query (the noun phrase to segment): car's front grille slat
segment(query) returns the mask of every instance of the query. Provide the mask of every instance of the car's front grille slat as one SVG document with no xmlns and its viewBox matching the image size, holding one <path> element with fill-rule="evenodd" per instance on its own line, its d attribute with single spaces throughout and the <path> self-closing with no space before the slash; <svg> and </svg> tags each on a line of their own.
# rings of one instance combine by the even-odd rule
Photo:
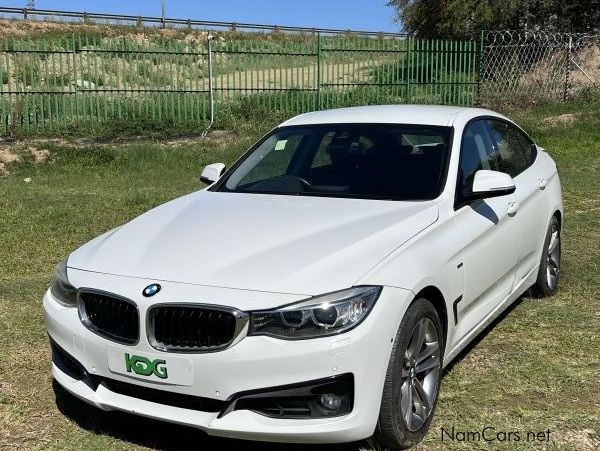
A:
<svg viewBox="0 0 600 451">
<path fill-rule="evenodd" d="M 152 306 L 149 316 L 150 321 L 149 338 L 152 345 L 160 350 L 190 352 L 207 352 L 222 349 L 230 345 L 235 338 L 237 319 L 233 312 L 219 310 L 209 306 L 185 305 L 166 305 Z"/>
<path fill-rule="evenodd" d="M 139 336 L 139 317 L 137 308 L 131 301 L 105 293 L 81 291 L 80 294 L 80 312 L 83 323 L 94 332 L 111 340 L 127 344 L 137 343 Z"/>
<path fill-rule="evenodd" d="M 221 313 L 219 313 L 218 316 L 218 321 L 216 321 L 215 326 L 215 335 L 219 341 L 220 340 L 224 338 L 222 336 L 221 333 L 221 327 L 223 318 Z"/>
</svg>

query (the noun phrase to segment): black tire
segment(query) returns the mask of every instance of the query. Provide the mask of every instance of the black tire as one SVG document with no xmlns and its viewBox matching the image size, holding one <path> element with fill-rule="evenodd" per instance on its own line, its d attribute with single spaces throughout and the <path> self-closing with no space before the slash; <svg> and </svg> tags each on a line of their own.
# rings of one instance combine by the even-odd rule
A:
<svg viewBox="0 0 600 451">
<path fill-rule="evenodd" d="M 557 291 L 560 273 L 561 247 L 561 231 L 560 224 L 556 216 L 553 216 L 546 233 L 546 237 L 544 241 L 540 264 L 537 279 L 531 290 L 534 296 L 539 297 L 545 297 L 553 295 Z M 553 240 L 553 236 L 556 232 L 556 241 Z"/>
<path fill-rule="evenodd" d="M 421 441 L 427 432 L 433 417 L 438 398 L 445 338 L 439 317 L 431 302 L 423 298 L 419 298 L 412 303 L 405 315 L 397 332 L 391 354 L 383 390 L 381 406 L 378 422 L 375 433 L 371 440 L 375 449 L 405 449 Z M 438 350 L 436 356 L 432 355 L 423 362 L 434 362 L 430 359 L 438 358 L 439 364 L 435 374 L 427 373 L 429 380 L 422 382 L 420 393 L 425 394 L 423 389 L 426 385 L 433 396 L 433 401 L 428 403 L 430 407 L 425 421 L 417 428 L 412 430 L 408 427 L 404 416 L 407 409 L 400 406 L 402 401 L 412 400 L 414 395 L 404 396 L 401 387 L 412 387 L 410 380 L 414 381 L 416 366 L 411 370 L 406 368 L 411 366 L 408 347 L 415 348 L 416 339 L 410 341 L 419 324 L 426 324 L 428 328 L 428 337 L 432 337 L 431 326 L 435 327 L 438 340 Z M 425 338 L 424 347 L 418 347 L 423 351 L 416 354 L 424 356 L 429 352 L 427 346 L 433 348 L 432 341 L 428 342 Z M 410 402 L 413 413 L 409 416 L 417 415 Z M 416 393 L 408 388 L 407 392 Z"/>
</svg>

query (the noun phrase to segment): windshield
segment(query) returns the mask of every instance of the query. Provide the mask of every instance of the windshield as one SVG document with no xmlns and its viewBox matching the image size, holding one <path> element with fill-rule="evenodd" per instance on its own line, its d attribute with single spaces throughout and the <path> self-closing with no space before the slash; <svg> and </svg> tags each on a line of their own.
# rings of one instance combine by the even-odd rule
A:
<svg viewBox="0 0 600 451">
<path fill-rule="evenodd" d="M 379 124 L 324 124 L 303 126 L 278 128 L 256 145 L 234 169 L 229 175 L 218 183 L 214 189 L 219 191 L 280 194 L 408 200 L 424 200 L 436 198 L 441 192 L 449 150 L 450 128 L 421 125 Z"/>
</svg>

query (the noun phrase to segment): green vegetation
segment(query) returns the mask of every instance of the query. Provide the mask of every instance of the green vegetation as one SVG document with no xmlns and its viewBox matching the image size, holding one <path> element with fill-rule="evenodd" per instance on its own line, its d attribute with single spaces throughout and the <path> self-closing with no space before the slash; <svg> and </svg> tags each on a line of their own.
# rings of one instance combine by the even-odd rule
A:
<svg viewBox="0 0 600 451">
<path fill-rule="evenodd" d="M 97 412 L 59 391 L 58 409 L 51 384 L 49 351 L 41 308 L 41 298 L 49 282 L 55 264 L 79 245 L 161 203 L 200 188 L 197 177 L 204 164 L 219 161 L 230 163 L 277 120 L 272 114 L 258 122 L 236 116 L 227 123 L 228 131 L 212 131 L 206 139 L 186 138 L 175 140 L 98 142 L 91 139 L 19 141 L 1 146 L 0 152 L 17 154 L 22 161 L 6 165 L 10 175 L 0 178 L 0 442 L 0 449 L 85 449 L 89 450 L 182 449 L 306 450 L 305 446 L 270 445 L 209 438 L 197 431 L 122 414 Z M 598 450 L 598 414 L 600 327 L 600 284 L 597 263 L 600 258 L 600 101 L 581 103 L 549 105 L 525 111 L 506 113 L 520 122 L 556 158 L 562 179 L 566 209 L 561 287 L 555 297 L 542 300 L 525 297 L 460 360 L 454 364 L 443 379 L 440 402 L 428 437 L 417 449 L 468 450 L 485 445 L 441 439 L 441 428 L 474 432 L 490 425 L 497 430 L 550 431 L 550 443 L 492 443 L 490 449 Z M 357 450 L 361 445 L 354 444 L 325 448 L 329 450 Z"/>
<path fill-rule="evenodd" d="M 398 22 L 402 24 L 405 31 L 418 34 L 420 36 L 473 36 L 483 30 L 497 30 L 506 29 L 528 31 L 541 29 L 549 31 L 568 32 L 591 32 L 598 29 L 600 18 L 600 8 L 590 8 L 589 0 L 539 0 L 535 1 L 521 0 L 487 1 L 457 0 L 388 0 L 387 4 L 395 8 Z"/>
</svg>

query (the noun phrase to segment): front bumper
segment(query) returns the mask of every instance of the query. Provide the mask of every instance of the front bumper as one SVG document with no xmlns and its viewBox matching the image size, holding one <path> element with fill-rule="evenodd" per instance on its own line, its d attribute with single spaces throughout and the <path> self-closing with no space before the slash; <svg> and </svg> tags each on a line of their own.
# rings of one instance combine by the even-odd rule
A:
<svg viewBox="0 0 600 451">
<path fill-rule="evenodd" d="M 48 291 L 44 297 L 44 310 L 50 339 L 71 356 L 93 377 L 105 378 L 155 390 L 222 401 L 234 398 L 239 393 L 329 378 L 337 375 L 352 374 L 354 383 L 353 407 L 350 413 L 340 417 L 299 419 L 273 418 L 248 410 L 234 410 L 222 415 L 217 411 L 207 411 L 163 404 L 122 394 L 109 389 L 110 384 L 92 385 L 71 376 L 56 364 L 52 364 L 52 373 L 57 382 L 77 397 L 103 410 L 119 410 L 143 416 L 199 428 L 211 435 L 254 440 L 300 443 L 331 443 L 355 441 L 371 436 L 376 426 L 382 391 L 393 339 L 403 314 L 413 296 L 410 291 L 386 287 L 368 317 L 357 328 L 338 336 L 306 340 L 289 341 L 261 336 L 246 337 L 231 348 L 212 353 L 186 354 L 192 365 L 193 380 L 179 385 L 143 380 L 110 371 L 107 355 L 108 348 L 115 344 L 89 331 L 80 321 L 76 309 L 63 307 L 54 300 Z M 124 295 L 137 302 L 142 318 L 149 306 L 147 300 L 136 294 L 150 281 L 88 273 L 74 277 L 87 277 L 85 286 L 93 286 Z M 229 290 L 223 289 L 218 297 L 212 288 L 186 285 L 186 299 L 192 298 L 204 303 L 209 299 L 219 299 L 220 304 L 225 304 Z M 139 343 L 127 347 L 131 352 L 157 354 L 147 341 L 143 320 Z M 171 284 L 164 282 L 162 291 L 177 292 L 166 288 Z M 164 353 L 165 358 L 178 354 Z"/>
</svg>

